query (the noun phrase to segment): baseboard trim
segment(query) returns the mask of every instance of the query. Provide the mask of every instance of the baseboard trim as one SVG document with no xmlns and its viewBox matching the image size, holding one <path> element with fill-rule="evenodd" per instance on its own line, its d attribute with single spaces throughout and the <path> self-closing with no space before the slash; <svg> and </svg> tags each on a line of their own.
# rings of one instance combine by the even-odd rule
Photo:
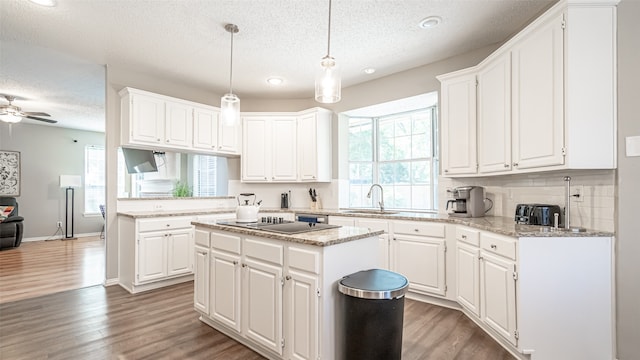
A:
<svg viewBox="0 0 640 360">
<path fill-rule="evenodd" d="M 23 237 L 22 242 L 46 241 L 59 240 L 72 240 L 70 239 L 66 239 L 63 233 L 62 235 L 50 236 L 44 236 L 36 237 L 24 238 Z M 73 239 L 85 237 L 99 236 L 101 232 L 91 232 L 93 233 L 74 234 L 74 238 Z"/>
<path fill-rule="evenodd" d="M 119 283 L 119 279 L 117 278 L 113 278 L 109 279 L 105 279 L 103 283 L 103 286 L 107 287 L 110 286 L 118 285 Z"/>
</svg>

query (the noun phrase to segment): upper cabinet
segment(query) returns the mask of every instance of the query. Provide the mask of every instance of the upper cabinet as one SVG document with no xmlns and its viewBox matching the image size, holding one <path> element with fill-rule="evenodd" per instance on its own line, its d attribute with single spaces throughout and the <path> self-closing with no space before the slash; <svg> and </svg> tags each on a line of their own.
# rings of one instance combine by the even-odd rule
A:
<svg viewBox="0 0 640 360">
<path fill-rule="evenodd" d="M 566 169 L 612 169 L 616 167 L 616 102 L 615 1 L 603 1 L 585 5 L 561 1 L 505 44 L 476 67 L 437 77 L 442 82 L 442 176 L 491 175 Z M 455 92 L 451 84 L 469 84 L 473 76 L 477 78 L 477 103 L 472 107 L 474 101 L 461 91 Z M 467 139 L 470 129 L 477 125 L 477 138 Z M 473 169 L 473 155 L 477 150 L 477 170 Z M 463 117 L 469 119 L 469 125 L 461 121 Z"/>
<path fill-rule="evenodd" d="M 131 88 L 125 88 L 120 91 L 121 101 L 121 145 L 127 145 L 157 150 L 184 151 L 188 152 L 209 153 L 215 155 L 240 155 L 240 123 L 228 126 L 219 122 L 219 109 L 214 107 Z"/>
<path fill-rule="evenodd" d="M 442 161 L 442 170 L 445 175 L 458 175 L 475 174 L 477 170 L 476 125 L 476 78 L 475 69 L 468 69 L 437 77 L 442 82 L 441 91 L 442 135 L 441 147 Z"/>
<path fill-rule="evenodd" d="M 242 182 L 325 182 L 331 180 L 331 112 L 325 109 L 316 108 L 298 113 L 243 113 L 243 148 L 241 160 Z"/>
</svg>

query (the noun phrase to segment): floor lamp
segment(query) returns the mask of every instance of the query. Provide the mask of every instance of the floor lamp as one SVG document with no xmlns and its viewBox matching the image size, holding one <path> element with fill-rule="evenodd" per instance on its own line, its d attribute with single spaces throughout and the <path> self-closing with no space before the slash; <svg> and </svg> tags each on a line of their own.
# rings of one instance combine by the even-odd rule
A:
<svg viewBox="0 0 640 360">
<path fill-rule="evenodd" d="M 77 238 L 74 235 L 74 197 L 75 187 L 81 187 L 82 183 L 81 175 L 60 175 L 60 187 L 65 189 L 65 240 L 72 240 Z M 71 223 L 71 235 L 68 230 L 69 227 L 69 219 Z M 69 217 L 69 204 L 71 208 L 71 213 Z"/>
</svg>

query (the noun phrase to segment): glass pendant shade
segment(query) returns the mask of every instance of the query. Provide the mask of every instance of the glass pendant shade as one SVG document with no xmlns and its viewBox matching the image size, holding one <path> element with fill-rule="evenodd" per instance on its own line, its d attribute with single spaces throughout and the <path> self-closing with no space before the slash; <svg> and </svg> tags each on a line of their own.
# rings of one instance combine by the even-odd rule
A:
<svg viewBox="0 0 640 360">
<path fill-rule="evenodd" d="M 321 103 L 335 103 L 340 101 L 341 97 L 341 85 L 340 70 L 333 57 L 325 56 L 320 63 L 320 68 L 316 76 L 315 85 L 315 100 Z"/>
<path fill-rule="evenodd" d="M 21 121 L 22 117 L 18 115 L 16 115 L 12 113 L 8 113 L 6 114 L 0 115 L 0 120 L 1 120 L 8 123 L 16 123 Z"/>
<path fill-rule="evenodd" d="M 222 123 L 227 126 L 232 126 L 240 121 L 240 100 L 234 93 L 229 93 L 222 96 L 221 101 L 221 115 L 220 113 Z"/>
</svg>

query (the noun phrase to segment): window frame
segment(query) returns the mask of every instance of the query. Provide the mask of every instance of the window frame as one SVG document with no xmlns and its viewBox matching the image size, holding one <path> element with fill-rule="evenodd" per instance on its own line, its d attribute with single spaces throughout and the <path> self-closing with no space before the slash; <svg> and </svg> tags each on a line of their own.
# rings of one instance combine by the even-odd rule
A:
<svg viewBox="0 0 640 360">
<path fill-rule="evenodd" d="M 106 160 L 105 156 L 106 152 L 105 146 L 99 145 L 87 144 L 84 149 L 83 190 L 84 195 L 83 198 L 83 216 L 90 217 L 97 216 L 102 216 L 99 205 L 105 204 L 106 198 Z M 102 172 L 101 176 L 102 184 L 94 185 L 91 180 L 94 177 L 89 174 L 89 151 L 96 151 L 96 150 L 100 151 L 102 155 L 102 167 L 101 165 Z M 99 192 L 101 187 L 102 196 L 100 200 L 96 197 L 89 196 L 91 190 L 97 187 Z M 96 207 L 95 211 L 89 210 L 89 200 L 97 201 Z"/>
</svg>

